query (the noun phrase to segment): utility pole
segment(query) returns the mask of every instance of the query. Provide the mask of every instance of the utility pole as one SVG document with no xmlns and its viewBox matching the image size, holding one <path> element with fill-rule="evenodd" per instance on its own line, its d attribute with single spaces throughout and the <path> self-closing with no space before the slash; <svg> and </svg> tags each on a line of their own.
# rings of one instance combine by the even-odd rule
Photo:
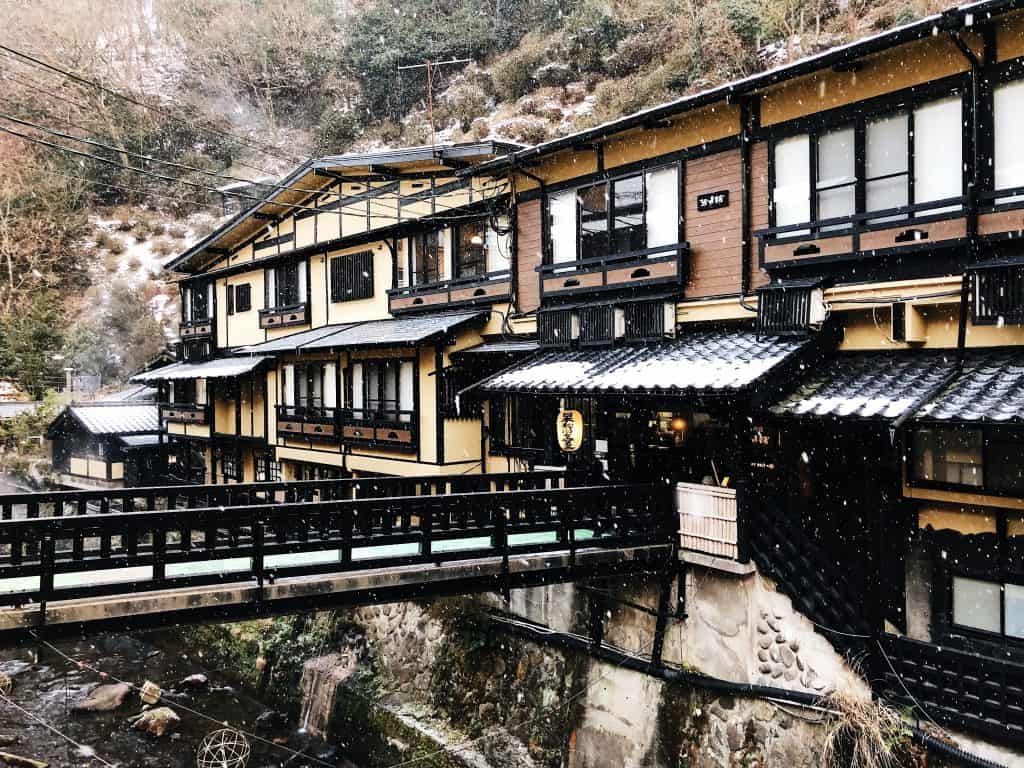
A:
<svg viewBox="0 0 1024 768">
<path fill-rule="evenodd" d="M 427 86 L 428 118 L 430 123 L 431 145 L 432 150 L 435 146 L 435 127 L 433 113 L 433 75 L 436 68 L 446 66 L 470 63 L 474 59 L 466 58 L 461 59 L 452 59 L 438 62 L 434 62 L 428 59 L 420 64 L 398 66 L 398 71 L 402 71 L 420 69 L 425 69 L 426 74 Z"/>
</svg>

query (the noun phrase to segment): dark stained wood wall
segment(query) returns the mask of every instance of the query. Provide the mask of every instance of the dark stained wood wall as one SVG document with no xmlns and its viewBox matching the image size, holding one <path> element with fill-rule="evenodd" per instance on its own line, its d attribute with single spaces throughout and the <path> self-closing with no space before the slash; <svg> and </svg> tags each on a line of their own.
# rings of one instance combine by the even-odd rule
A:
<svg viewBox="0 0 1024 768">
<path fill-rule="evenodd" d="M 757 142 L 752 145 L 750 153 L 751 169 L 751 232 L 749 236 L 751 245 L 750 286 L 752 290 L 769 282 L 767 274 L 758 268 L 758 241 L 752 232 L 769 227 L 769 190 L 768 167 L 768 142 Z"/>
<path fill-rule="evenodd" d="M 517 220 L 517 310 L 521 313 L 530 312 L 540 305 L 539 286 L 539 276 L 536 270 L 542 263 L 542 208 L 540 199 L 519 203 L 516 214 Z"/>
<path fill-rule="evenodd" d="M 742 260 L 742 171 L 740 150 L 735 149 L 686 161 L 685 198 L 685 236 L 691 247 L 690 275 L 685 294 L 688 299 L 725 295 L 734 295 L 739 292 Z M 729 192 L 729 203 L 727 207 L 701 213 L 697 211 L 698 195 L 724 190 Z"/>
</svg>

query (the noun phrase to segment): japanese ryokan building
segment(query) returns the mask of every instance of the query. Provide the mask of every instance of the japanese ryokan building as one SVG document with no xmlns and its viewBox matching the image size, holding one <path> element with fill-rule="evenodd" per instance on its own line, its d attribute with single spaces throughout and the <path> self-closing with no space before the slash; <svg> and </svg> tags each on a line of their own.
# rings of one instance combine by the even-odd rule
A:
<svg viewBox="0 0 1024 768">
<path fill-rule="evenodd" d="M 224 483 L 382 474 L 486 473 L 569 463 L 623 478 L 667 478 L 677 483 L 682 504 L 710 494 L 736 521 L 725 538 L 692 532 L 691 546 L 706 557 L 757 563 L 814 620 L 851 636 L 876 634 L 900 674 L 941 718 L 999 741 L 1024 742 L 1024 393 L 1024 2 L 978 2 L 760 74 L 532 147 L 491 141 L 319 158 L 302 164 L 265 197 L 173 260 L 182 299 L 181 361 L 137 377 L 161 388 L 160 418 L 174 474 L 183 481 Z M 562 452 L 554 425 L 561 411 L 577 411 L 583 421 L 577 451 Z"/>
</svg>

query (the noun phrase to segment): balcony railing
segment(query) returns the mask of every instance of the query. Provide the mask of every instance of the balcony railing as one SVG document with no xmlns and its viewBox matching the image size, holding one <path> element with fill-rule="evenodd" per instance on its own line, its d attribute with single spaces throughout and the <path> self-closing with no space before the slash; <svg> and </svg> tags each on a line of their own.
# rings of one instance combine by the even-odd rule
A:
<svg viewBox="0 0 1024 768">
<path fill-rule="evenodd" d="M 280 437 L 294 439 L 319 440 L 386 447 L 402 450 L 415 450 L 417 438 L 417 421 L 415 411 L 394 409 L 373 410 L 368 408 L 351 409 L 317 406 L 277 406 L 277 430 Z"/>
<path fill-rule="evenodd" d="M 302 325 L 309 323 L 309 306 L 307 301 L 295 305 L 263 309 L 259 310 L 259 328 L 264 329 Z"/>
<path fill-rule="evenodd" d="M 689 250 L 689 243 L 678 243 L 620 254 L 548 264 L 538 267 L 541 296 L 545 297 L 602 291 L 620 290 L 653 285 L 683 285 L 686 275 L 685 260 Z"/>
<path fill-rule="evenodd" d="M 336 441 L 340 435 L 340 418 L 339 409 L 331 407 L 302 405 L 294 406 L 279 406 L 277 408 L 277 429 L 279 434 L 288 437 L 302 436 L 308 439 L 314 439 Z"/>
<path fill-rule="evenodd" d="M 200 318 L 182 322 L 179 325 L 179 335 L 183 341 L 190 340 L 197 340 L 211 338 L 214 336 L 214 318 Z"/>
<path fill-rule="evenodd" d="M 389 311 L 394 314 L 451 306 L 468 306 L 495 302 L 509 299 L 511 294 L 511 270 L 502 270 L 480 275 L 411 286 L 395 288 L 388 291 Z"/>
<path fill-rule="evenodd" d="M 764 266 L 783 266 L 808 260 L 900 249 L 915 245 L 931 244 L 958 240 L 966 237 L 966 196 L 957 196 L 938 200 L 838 217 L 765 228 L 753 233 L 758 238 L 760 260 Z"/>
<path fill-rule="evenodd" d="M 734 560 L 738 558 L 737 489 L 688 483 L 677 483 L 676 488 L 676 503 L 679 514 L 681 543 L 681 549 Z"/>
<path fill-rule="evenodd" d="M 209 405 L 193 404 L 171 403 L 160 405 L 160 420 L 169 422 L 199 425 L 205 425 L 210 423 L 209 412 Z"/>
</svg>

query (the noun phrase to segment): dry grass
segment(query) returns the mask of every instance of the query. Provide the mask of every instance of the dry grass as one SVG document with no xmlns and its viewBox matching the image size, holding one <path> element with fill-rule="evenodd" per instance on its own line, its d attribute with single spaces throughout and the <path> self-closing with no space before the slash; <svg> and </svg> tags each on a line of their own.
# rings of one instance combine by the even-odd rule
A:
<svg viewBox="0 0 1024 768">
<path fill-rule="evenodd" d="M 828 697 L 826 706 L 839 713 L 829 721 L 822 753 L 822 765 L 828 768 L 896 768 L 900 765 L 899 752 L 904 745 L 906 729 L 899 713 L 883 703 L 845 691 L 837 691 Z"/>
</svg>

